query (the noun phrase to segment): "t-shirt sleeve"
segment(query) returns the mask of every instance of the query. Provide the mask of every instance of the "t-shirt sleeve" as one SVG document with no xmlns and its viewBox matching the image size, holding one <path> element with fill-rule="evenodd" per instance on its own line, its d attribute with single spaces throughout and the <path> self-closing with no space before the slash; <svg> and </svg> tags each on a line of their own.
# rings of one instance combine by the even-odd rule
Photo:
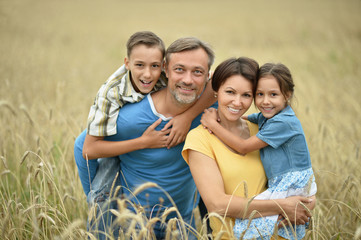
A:
<svg viewBox="0 0 361 240">
<path fill-rule="evenodd" d="M 188 164 L 189 162 L 188 154 L 189 150 L 193 150 L 201 153 L 213 159 L 214 159 L 214 156 L 210 146 L 210 144 L 208 136 L 206 135 L 206 131 L 201 131 L 204 129 L 199 128 L 195 128 L 189 132 L 185 141 L 185 144 L 182 151 L 182 155 L 184 159 Z"/>
<path fill-rule="evenodd" d="M 260 113 L 254 113 L 249 115 L 248 116 L 248 120 L 253 123 L 258 124 L 259 116 Z"/>
<path fill-rule="evenodd" d="M 295 135 L 296 132 L 292 129 L 292 126 L 288 123 L 279 119 L 278 119 L 270 118 L 272 119 L 268 119 L 267 124 L 265 124 L 261 130 L 257 133 L 257 137 L 268 144 L 273 148 L 277 148 L 283 144 Z"/>
</svg>

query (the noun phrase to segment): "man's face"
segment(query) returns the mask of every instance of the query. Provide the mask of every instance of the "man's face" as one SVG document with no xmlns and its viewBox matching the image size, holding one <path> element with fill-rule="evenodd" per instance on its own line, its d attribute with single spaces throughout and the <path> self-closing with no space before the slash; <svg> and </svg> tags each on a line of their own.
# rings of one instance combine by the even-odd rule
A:
<svg viewBox="0 0 361 240">
<path fill-rule="evenodd" d="M 185 51 L 171 54 L 169 62 L 166 67 L 166 72 L 168 79 L 168 88 L 175 100 L 182 105 L 186 104 L 190 104 L 196 101 L 202 92 L 205 86 L 208 76 L 209 69 L 208 68 L 208 56 L 206 52 L 201 48 L 193 50 Z"/>
<path fill-rule="evenodd" d="M 161 50 L 157 47 L 149 47 L 145 45 L 141 44 L 134 47 L 131 52 L 129 58 L 125 58 L 125 64 L 126 68 L 130 71 L 132 84 L 136 91 L 145 94 L 149 93 L 154 87 L 160 77 L 163 58 Z"/>
</svg>

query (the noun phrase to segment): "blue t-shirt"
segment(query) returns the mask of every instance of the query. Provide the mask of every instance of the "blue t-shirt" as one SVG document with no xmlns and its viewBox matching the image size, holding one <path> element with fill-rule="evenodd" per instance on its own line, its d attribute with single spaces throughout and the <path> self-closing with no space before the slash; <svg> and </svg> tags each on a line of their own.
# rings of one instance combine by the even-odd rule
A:
<svg viewBox="0 0 361 240">
<path fill-rule="evenodd" d="M 265 118 L 261 113 L 252 114 L 248 116 L 249 121 L 259 124 L 259 131 L 256 136 L 263 141 L 270 145 L 260 150 L 261 159 L 268 179 L 271 180 L 273 177 L 278 176 L 287 172 L 304 170 L 311 167 L 311 160 L 303 129 L 300 122 L 291 107 L 287 106 L 286 108 L 270 119 Z"/>
</svg>

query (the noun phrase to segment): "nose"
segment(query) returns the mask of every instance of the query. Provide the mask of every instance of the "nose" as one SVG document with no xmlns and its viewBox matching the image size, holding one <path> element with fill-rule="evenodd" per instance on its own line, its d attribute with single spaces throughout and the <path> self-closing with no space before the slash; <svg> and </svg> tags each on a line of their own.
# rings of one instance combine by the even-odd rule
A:
<svg viewBox="0 0 361 240">
<path fill-rule="evenodd" d="M 144 70 L 143 77 L 147 79 L 149 79 L 151 76 L 151 71 L 150 67 L 146 67 Z"/>
<path fill-rule="evenodd" d="M 235 96 L 235 97 L 233 101 L 233 105 L 237 107 L 241 106 L 242 104 L 242 99 L 240 95 L 239 95 Z"/>
<path fill-rule="evenodd" d="M 266 94 L 263 99 L 263 103 L 266 104 L 270 103 L 269 102 L 269 98 Z"/>
<path fill-rule="evenodd" d="M 192 79 L 191 72 L 187 72 L 184 76 L 182 80 L 184 83 L 184 84 L 189 85 L 191 85 L 193 81 Z"/>
</svg>

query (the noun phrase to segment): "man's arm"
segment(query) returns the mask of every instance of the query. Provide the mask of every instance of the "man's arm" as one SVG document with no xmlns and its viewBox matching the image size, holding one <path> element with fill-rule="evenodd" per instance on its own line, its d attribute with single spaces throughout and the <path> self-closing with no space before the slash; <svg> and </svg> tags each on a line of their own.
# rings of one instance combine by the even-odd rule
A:
<svg viewBox="0 0 361 240">
<path fill-rule="evenodd" d="M 205 89 L 203 93 L 193 106 L 183 113 L 176 116 L 171 120 L 164 126 L 163 130 L 167 129 L 172 126 L 172 127 L 167 144 L 168 148 L 175 146 L 179 144 L 184 141 L 190 129 L 192 121 L 207 108 L 214 104 L 216 101 L 211 85 L 211 81 L 208 81 L 206 85 Z"/>
</svg>

